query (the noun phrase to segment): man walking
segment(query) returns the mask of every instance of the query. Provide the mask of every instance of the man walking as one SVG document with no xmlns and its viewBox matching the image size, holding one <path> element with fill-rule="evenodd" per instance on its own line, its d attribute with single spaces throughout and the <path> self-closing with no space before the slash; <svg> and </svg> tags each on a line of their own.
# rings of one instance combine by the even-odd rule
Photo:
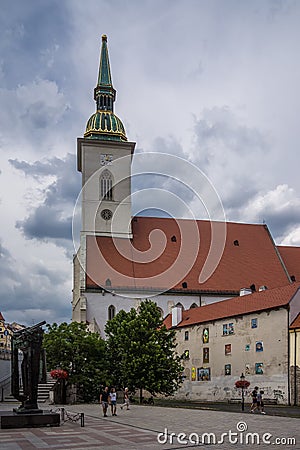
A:
<svg viewBox="0 0 300 450">
<path fill-rule="evenodd" d="M 129 410 L 130 409 L 129 404 L 129 395 L 128 388 L 125 388 L 124 393 L 124 401 L 123 405 L 120 406 L 122 410 L 125 405 L 127 410 Z"/>
<path fill-rule="evenodd" d="M 256 385 L 255 387 L 251 394 L 252 396 L 252 402 L 250 410 L 251 413 L 255 413 L 254 412 L 257 408 L 257 399 L 258 389 L 259 389 Z"/>
<path fill-rule="evenodd" d="M 102 405 L 103 413 L 104 417 L 107 417 L 107 411 L 110 398 L 109 395 L 109 389 L 107 385 L 104 390 L 101 392 L 100 397 L 100 404 Z"/>
</svg>

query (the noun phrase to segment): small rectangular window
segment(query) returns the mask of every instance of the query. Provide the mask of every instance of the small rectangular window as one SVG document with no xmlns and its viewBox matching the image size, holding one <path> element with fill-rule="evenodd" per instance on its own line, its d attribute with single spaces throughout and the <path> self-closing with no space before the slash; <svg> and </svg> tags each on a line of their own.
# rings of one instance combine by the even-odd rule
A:
<svg viewBox="0 0 300 450">
<path fill-rule="evenodd" d="M 189 339 L 189 331 L 185 331 L 184 338 L 185 341 L 188 341 Z"/>
</svg>

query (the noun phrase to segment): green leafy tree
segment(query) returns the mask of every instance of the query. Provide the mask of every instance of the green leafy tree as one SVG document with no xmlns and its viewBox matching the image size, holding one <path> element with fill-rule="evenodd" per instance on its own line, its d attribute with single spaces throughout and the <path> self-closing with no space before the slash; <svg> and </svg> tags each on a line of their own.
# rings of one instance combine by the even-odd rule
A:
<svg viewBox="0 0 300 450">
<path fill-rule="evenodd" d="M 89 401 L 96 399 L 99 394 L 99 389 L 100 385 L 109 382 L 108 370 L 106 354 L 106 346 L 105 342 L 98 333 L 92 333 L 87 330 L 86 324 L 75 322 L 69 324 L 65 323 L 59 324 L 47 325 L 48 331 L 44 336 L 44 347 L 46 350 L 47 366 L 48 370 L 59 368 L 67 371 L 69 375 L 68 379 L 68 383 L 77 385 L 81 394 L 82 400 Z"/>
<path fill-rule="evenodd" d="M 118 386 L 127 386 L 132 391 L 136 389 L 140 389 L 140 402 L 142 398 L 142 388 L 148 391 L 153 395 L 160 393 L 167 396 L 173 394 L 181 384 L 183 367 L 180 362 L 180 357 L 176 354 L 175 331 L 169 330 L 164 326 L 156 303 L 148 300 L 142 302 L 138 311 L 131 309 L 128 313 L 122 311 L 106 324 L 105 330 L 107 337 L 108 354 L 113 382 Z"/>
</svg>

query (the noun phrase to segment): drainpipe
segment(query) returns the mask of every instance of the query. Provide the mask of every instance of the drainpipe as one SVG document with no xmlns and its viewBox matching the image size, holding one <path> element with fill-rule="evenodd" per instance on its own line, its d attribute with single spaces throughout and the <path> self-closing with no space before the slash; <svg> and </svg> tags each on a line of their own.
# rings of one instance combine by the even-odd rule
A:
<svg viewBox="0 0 300 450">
<path fill-rule="evenodd" d="M 297 360 L 297 333 L 295 328 L 294 331 L 294 369 L 294 406 L 297 406 L 297 371 L 296 373 L 297 366 L 296 364 Z"/>
</svg>

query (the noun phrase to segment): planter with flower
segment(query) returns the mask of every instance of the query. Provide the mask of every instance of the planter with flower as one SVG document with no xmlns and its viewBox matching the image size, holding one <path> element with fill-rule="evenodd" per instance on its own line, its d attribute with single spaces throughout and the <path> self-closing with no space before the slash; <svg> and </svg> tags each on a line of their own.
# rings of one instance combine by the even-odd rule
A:
<svg viewBox="0 0 300 450">
<path fill-rule="evenodd" d="M 50 376 L 55 379 L 62 379 L 66 380 L 68 377 L 68 372 L 64 370 L 60 369 L 55 369 L 50 372 Z"/>
<path fill-rule="evenodd" d="M 68 372 L 62 369 L 55 369 L 50 372 L 50 376 L 54 379 L 58 380 L 53 389 L 54 393 L 54 403 L 63 404 L 67 403 L 66 402 L 66 381 L 68 378 Z"/>
</svg>

